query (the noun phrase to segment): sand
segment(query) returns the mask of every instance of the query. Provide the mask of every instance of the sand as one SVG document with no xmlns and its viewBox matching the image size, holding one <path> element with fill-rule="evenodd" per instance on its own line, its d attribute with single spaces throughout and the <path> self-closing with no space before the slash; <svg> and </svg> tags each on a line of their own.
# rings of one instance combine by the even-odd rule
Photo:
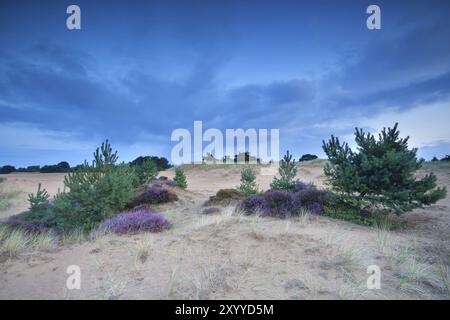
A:
<svg viewBox="0 0 450 320">
<path fill-rule="evenodd" d="M 78 244 L 62 245 L 48 251 L 31 251 L 18 257 L 0 260 L 0 298 L 23 299 L 373 299 L 449 299 L 448 290 L 442 270 L 448 271 L 450 259 L 450 232 L 449 197 L 437 204 L 405 215 L 406 227 L 398 231 L 385 231 L 319 216 L 309 216 L 283 220 L 250 216 L 234 215 L 231 207 L 220 208 L 219 214 L 202 215 L 203 203 L 219 189 L 236 187 L 239 183 L 240 169 L 233 166 L 201 167 L 187 169 L 188 190 L 178 192 L 180 201 L 157 207 L 174 225 L 170 230 L 162 233 L 120 236 L 112 235 L 101 236 Z M 10 174 L 6 183 L 9 187 L 22 191 L 22 200 L 1 215 L 6 216 L 26 209 L 26 193 L 35 191 L 39 182 L 53 195 L 62 187 L 63 174 Z M 323 160 L 302 165 L 298 175 L 304 181 L 324 186 Z M 68 290 L 66 286 L 68 265 L 78 265 L 81 270 L 81 290 Z M 372 264 L 381 269 L 381 290 L 367 290 L 367 268 Z M 450 185 L 450 171 L 446 167 L 437 169 L 439 185 Z M 267 189 L 273 176 L 259 173 L 258 182 L 260 188 Z M 171 178 L 174 174 L 173 169 L 160 173 Z"/>
</svg>

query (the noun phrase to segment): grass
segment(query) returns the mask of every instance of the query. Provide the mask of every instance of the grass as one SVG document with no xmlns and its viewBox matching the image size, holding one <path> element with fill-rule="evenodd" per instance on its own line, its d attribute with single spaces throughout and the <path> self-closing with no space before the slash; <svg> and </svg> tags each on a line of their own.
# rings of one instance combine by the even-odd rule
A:
<svg viewBox="0 0 450 320">
<path fill-rule="evenodd" d="M 5 210 L 11 207 L 11 206 L 20 193 L 21 192 L 15 191 L 7 191 L 4 185 L 3 184 L 6 180 L 6 178 L 2 177 L 0 177 L 0 210 Z"/>
</svg>

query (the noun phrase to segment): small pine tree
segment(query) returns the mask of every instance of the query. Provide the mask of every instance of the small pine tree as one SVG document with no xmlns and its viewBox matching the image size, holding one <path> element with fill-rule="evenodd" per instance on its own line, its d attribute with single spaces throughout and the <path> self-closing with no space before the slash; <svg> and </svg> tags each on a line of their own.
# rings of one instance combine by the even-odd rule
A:
<svg viewBox="0 0 450 320">
<path fill-rule="evenodd" d="M 295 160 L 292 159 L 292 155 L 291 155 L 288 150 L 286 154 L 280 162 L 279 168 L 279 172 L 280 178 L 275 177 L 271 184 L 271 189 L 281 189 L 292 190 L 295 186 L 295 179 L 297 171 Z"/>
<path fill-rule="evenodd" d="M 378 139 L 369 133 L 364 133 L 362 129 L 355 128 L 355 140 L 358 146 L 358 152 L 352 151 L 347 143 L 340 143 L 339 139 L 333 136 L 326 144 L 323 140 L 323 149 L 331 162 L 325 166 L 324 173 L 329 179 L 329 183 L 333 189 L 350 200 L 374 212 L 383 213 L 393 212 L 399 214 L 424 205 L 432 204 L 446 196 L 446 188 L 436 188 L 436 176 L 432 173 L 426 175 L 420 179 L 415 178 L 415 173 L 421 166 L 424 161 L 416 158 L 417 149 L 408 149 L 408 138 L 400 139 L 397 122 L 393 128 L 383 129 Z"/>
<path fill-rule="evenodd" d="M 29 210 L 33 213 L 37 213 L 42 211 L 48 208 L 49 204 L 49 199 L 50 197 L 48 193 L 45 189 L 41 188 L 41 184 L 39 182 L 38 187 L 36 194 L 29 194 L 28 197 L 28 201 L 30 205 Z"/>
<path fill-rule="evenodd" d="M 245 167 L 241 172 L 241 177 L 240 179 L 241 183 L 238 189 L 243 193 L 246 195 L 252 195 L 258 193 L 258 188 L 256 182 L 256 174 L 253 168 L 251 167 Z"/>
<path fill-rule="evenodd" d="M 94 159 L 93 163 L 95 167 L 99 172 L 104 173 L 105 173 L 111 169 L 115 164 L 118 159 L 117 151 L 113 152 L 111 147 L 107 139 L 105 142 L 103 142 L 100 148 L 98 147 L 94 153 Z"/>
<path fill-rule="evenodd" d="M 177 186 L 183 189 L 186 189 L 187 187 L 187 180 L 184 171 L 181 167 L 177 167 L 176 169 L 175 167 L 175 174 L 174 181 L 175 181 Z"/>
</svg>

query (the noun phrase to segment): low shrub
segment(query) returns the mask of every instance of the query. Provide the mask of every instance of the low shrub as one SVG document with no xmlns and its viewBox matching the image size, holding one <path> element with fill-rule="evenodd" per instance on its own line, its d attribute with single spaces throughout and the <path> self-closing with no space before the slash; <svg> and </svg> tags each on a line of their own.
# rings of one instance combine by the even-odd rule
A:
<svg viewBox="0 0 450 320">
<path fill-rule="evenodd" d="M 267 207 L 267 215 L 280 218 L 286 218 L 286 217 L 296 213 L 296 209 L 294 204 L 293 193 L 286 190 L 269 190 L 264 193 L 264 197 Z"/>
<path fill-rule="evenodd" d="M 268 211 L 266 200 L 265 200 L 263 195 L 252 195 L 250 196 L 245 198 L 240 201 L 239 206 L 240 209 L 246 214 L 253 214 L 258 213 L 262 215 L 266 215 Z"/>
<path fill-rule="evenodd" d="M 171 224 L 163 215 L 146 209 L 137 210 L 121 213 L 103 222 L 99 228 L 102 231 L 110 231 L 117 234 L 122 234 L 144 232 L 160 232 L 170 228 Z"/>
<path fill-rule="evenodd" d="M 218 190 L 215 196 L 211 196 L 209 200 L 204 204 L 206 205 L 228 205 L 232 203 L 238 202 L 240 200 L 244 197 L 243 193 L 236 189 L 222 189 Z"/>
<path fill-rule="evenodd" d="M 317 189 L 314 185 L 305 183 L 298 181 L 292 191 L 286 190 L 271 189 L 260 195 L 254 195 L 244 198 L 239 202 L 238 206 L 244 213 L 249 214 L 259 213 L 264 216 L 270 216 L 282 218 L 285 218 L 289 216 L 301 214 L 304 210 L 308 210 L 310 213 L 317 214 L 322 214 L 328 198 L 328 192 Z"/>
<path fill-rule="evenodd" d="M 5 221 L 1 223 L 2 226 L 6 226 L 15 229 L 19 229 L 27 232 L 36 233 L 43 233 L 49 231 L 54 224 L 49 214 L 41 213 L 41 215 L 27 211 L 19 214 L 8 217 Z"/>
<path fill-rule="evenodd" d="M 165 188 L 154 186 L 145 186 L 144 190 L 138 191 L 138 192 L 131 203 L 135 206 L 143 204 L 155 204 L 171 202 L 178 200 L 178 196 L 174 192 L 169 190 Z"/>
<path fill-rule="evenodd" d="M 161 187 L 165 186 L 170 187 L 176 187 L 177 185 L 175 181 L 170 179 L 162 179 L 161 178 L 153 180 L 148 183 L 149 186 L 157 187 Z"/>
</svg>

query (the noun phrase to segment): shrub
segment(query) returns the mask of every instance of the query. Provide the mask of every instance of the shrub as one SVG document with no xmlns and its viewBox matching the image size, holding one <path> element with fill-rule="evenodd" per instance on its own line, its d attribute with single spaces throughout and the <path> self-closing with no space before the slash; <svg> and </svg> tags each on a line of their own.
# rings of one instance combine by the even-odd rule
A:
<svg viewBox="0 0 450 320">
<path fill-rule="evenodd" d="M 353 152 L 346 143 L 340 143 L 339 139 L 333 136 L 326 144 L 323 140 L 323 149 L 331 162 L 324 167 L 324 173 L 329 179 L 329 183 L 336 192 L 347 196 L 347 199 L 354 199 L 359 202 L 358 207 L 368 207 L 373 213 L 384 214 L 392 212 L 398 214 L 426 205 L 432 204 L 446 196 L 446 188 L 436 188 L 436 176 L 432 173 L 420 179 L 415 178 L 415 173 L 421 166 L 423 161 L 416 158 L 417 149 L 408 149 L 408 138 L 400 139 L 397 122 L 393 128 L 383 129 L 378 139 L 369 133 L 364 133 L 362 129 L 355 129 L 355 140 L 358 146 L 358 152 Z"/>
<path fill-rule="evenodd" d="M 318 157 L 317 155 L 309 154 L 304 154 L 304 156 L 303 154 L 299 160 L 299 162 L 309 161 L 317 159 Z"/>
<path fill-rule="evenodd" d="M 19 229 L 27 232 L 38 233 L 42 233 L 46 232 L 50 230 L 54 223 L 51 219 L 51 216 L 47 213 L 40 212 L 40 214 L 30 214 L 30 212 L 25 212 L 19 214 L 8 217 L 1 225 L 5 225 L 15 229 Z"/>
<path fill-rule="evenodd" d="M 175 167 L 175 174 L 174 181 L 175 181 L 177 186 L 183 189 L 186 189 L 187 187 L 187 182 L 185 174 L 182 168 L 181 167 L 177 167 L 176 169 Z"/>
<path fill-rule="evenodd" d="M 252 214 L 259 213 L 262 215 L 267 215 L 269 211 L 268 208 L 266 201 L 263 195 L 252 195 L 250 196 L 245 198 L 241 200 L 239 204 L 239 208 L 246 214 Z"/>
<path fill-rule="evenodd" d="M 144 184 L 156 179 L 158 172 L 157 166 L 156 165 L 154 161 L 150 159 L 144 159 L 139 165 L 135 165 L 134 168 L 140 184 Z"/>
<path fill-rule="evenodd" d="M 143 190 L 139 191 L 132 201 L 133 205 L 150 204 L 154 204 L 165 203 L 174 201 L 178 200 L 178 196 L 173 192 L 164 188 L 153 186 L 148 186 Z"/>
<path fill-rule="evenodd" d="M 236 202 L 243 198 L 245 196 L 239 190 L 233 189 L 222 189 L 218 190 L 215 196 L 211 196 L 209 200 L 204 204 L 206 205 L 228 205 L 234 202 Z"/>
<path fill-rule="evenodd" d="M 297 191 L 293 193 L 293 197 L 297 207 L 312 208 L 316 211 L 312 213 L 320 213 L 316 210 L 321 207 L 325 204 L 326 198 L 326 194 L 323 190 L 319 190 L 313 185 L 308 183 L 304 188 Z"/>
<path fill-rule="evenodd" d="M 286 190 L 269 190 L 264 193 L 265 202 L 267 206 L 267 210 L 266 214 L 270 216 L 281 218 L 285 218 L 295 213 L 296 212 L 292 195 L 292 193 Z"/>
<path fill-rule="evenodd" d="M 165 218 L 162 214 L 153 212 L 148 210 L 137 210 L 128 212 L 124 212 L 103 222 L 100 226 L 100 230 L 105 231 L 110 231 L 119 234 L 134 233 L 146 231 L 149 232 L 160 232 L 170 228 L 170 223 Z"/>
<path fill-rule="evenodd" d="M 252 195 L 258 193 L 258 190 L 256 182 L 256 174 L 253 168 L 251 167 L 247 167 L 242 169 L 241 174 L 239 190 L 246 195 Z"/>
<path fill-rule="evenodd" d="M 161 187 L 165 186 L 169 187 L 173 187 L 177 186 L 176 182 L 174 180 L 168 179 L 164 179 L 158 178 L 158 179 L 150 181 L 148 184 L 150 186 Z"/>
<path fill-rule="evenodd" d="M 297 171 L 296 167 L 295 160 L 292 160 L 292 156 L 288 150 L 284 158 L 280 162 L 279 168 L 279 172 L 280 178 L 275 177 L 271 184 L 271 189 L 276 189 L 293 190 L 295 183 L 295 178 Z"/>
<path fill-rule="evenodd" d="M 156 165 L 158 171 L 162 171 L 171 168 L 171 165 L 170 165 L 168 160 L 164 157 L 150 156 L 140 156 L 129 163 L 133 166 L 140 165 L 141 165 L 144 161 L 149 160 L 153 161 Z"/>
</svg>

